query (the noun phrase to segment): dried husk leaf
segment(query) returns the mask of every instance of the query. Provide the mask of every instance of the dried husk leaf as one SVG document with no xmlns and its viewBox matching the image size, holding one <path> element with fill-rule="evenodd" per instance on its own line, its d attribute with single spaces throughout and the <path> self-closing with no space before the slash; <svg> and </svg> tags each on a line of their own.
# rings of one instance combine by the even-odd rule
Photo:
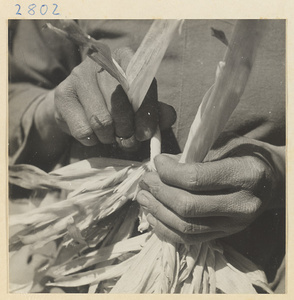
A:
<svg viewBox="0 0 294 300">
<path fill-rule="evenodd" d="M 110 187 L 112 187 L 120 183 L 124 180 L 125 180 L 131 168 L 132 167 L 127 167 L 123 169 L 113 173 L 99 181 L 97 180 L 96 176 L 90 177 L 87 182 L 84 183 L 77 188 L 68 195 L 69 198 L 76 196 L 82 193 L 90 192 L 104 189 Z"/>
<path fill-rule="evenodd" d="M 54 277 L 65 276 L 77 272 L 86 268 L 92 266 L 101 262 L 111 260 L 118 257 L 124 253 L 128 252 L 139 251 L 143 246 L 151 235 L 147 233 L 137 237 L 131 238 L 117 243 L 100 249 L 89 253 L 83 256 L 79 257 L 61 265 L 52 267 L 49 271 L 48 275 L 49 274 Z"/>
<path fill-rule="evenodd" d="M 48 174 L 35 166 L 24 164 L 9 166 L 9 179 L 10 183 L 20 186 L 24 188 L 33 190 L 38 189 L 46 190 L 53 189 L 62 189 L 70 191 L 77 189 L 84 184 L 89 184 L 90 186 L 89 179 L 94 182 L 105 181 L 105 185 L 110 177 L 119 177 L 120 171 L 126 168 L 130 168 L 139 167 L 142 163 L 131 161 L 127 161 L 116 159 L 104 158 L 106 159 L 98 158 L 91 158 L 67 166 L 54 171 Z M 112 185 L 110 181 L 108 185 Z M 113 183 L 115 185 L 115 178 Z"/>
<path fill-rule="evenodd" d="M 183 294 L 192 294 L 193 290 L 192 281 L 193 277 L 191 273 L 190 274 L 184 281 L 180 286 L 180 293 Z"/>
<path fill-rule="evenodd" d="M 72 287 L 83 286 L 83 285 L 94 284 L 98 282 L 118 277 L 122 275 L 128 267 L 133 263 L 134 257 L 132 257 L 117 265 L 113 265 L 91 271 L 86 272 L 82 272 L 74 275 L 57 278 L 54 282 L 50 282 L 45 285 L 49 286 Z"/>
<path fill-rule="evenodd" d="M 256 286 L 260 287 L 268 293 L 273 293 L 269 286 L 265 273 L 261 270 L 251 261 L 245 257 L 228 245 L 224 244 L 224 250 L 225 250 L 224 254 L 228 262 L 229 267 L 233 269 L 246 275 L 251 283 Z"/>
<path fill-rule="evenodd" d="M 18 165 L 9 166 L 9 182 L 16 185 L 20 186 L 26 189 L 39 189 L 60 188 L 64 188 L 60 181 L 53 178 L 47 174 L 47 173 L 36 167 L 31 165 L 25 165 L 22 164 Z"/>
<path fill-rule="evenodd" d="M 195 266 L 192 274 L 193 276 L 192 282 L 191 283 L 192 287 L 191 292 L 196 294 L 200 293 L 201 289 L 201 285 L 203 280 L 203 274 L 205 266 L 208 248 L 208 243 L 206 242 L 201 244 L 200 252 Z"/>
<path fill-rule="evenodd" d="M 103 173 L 109 170 L 118 171 L 124 168 L 129 167 L 138 167 L 142 165 L 141 162 L 126 160 L 112 158 L 102 157 L 93 157 L 73 163 L 53 171 L 49 174 L 56 175 L 61 175 L 65 177 L 71 178 L 78 177 L 89 177 L 95 173 L 101 172 Z"/>
<path fill-rule="evenodd" d="M 244 273 L 236 271 L 236 270 L 231 268 L 223 255 L 215 251 L 216 269 L 216 287 L 222 291 L 227 294 L 255 294 L 257 293 L 252 284 L 248 278 Z"/>
<path fill-rule="evenodd" d="M 148 90 L 162 60 L 168 46 L 173 37 L 176 30 L 180 25 L 182 21 L 180 20 L 154 20 L 150 28 L 129 64 L 127 68 L 126 74 L 130 87 L 130 88 L 127 94 L 133 107 L 134 111 L 137 111 L 141 104 Z"/>
<path fill-rule="evenodd" d="M 134 258 L 132 264 L 129 269 L 126 269 L 123 275 L 111 291 L 111 293 L 142 293 L 149 289 L 145 287 L 147 283 L 154 284 L 153 280 L 149 281 L 148 279 L 152 273 L 157 275 L 160 273 L 156 271 L 158 268 L 158 264 L 156 264 L 157 259 L 159 259 L 159 255 L 161 251 L 161 240 L 153 233 L 143 248 Z"/>
<path fill-rule="evenodd" d="M 48 206 L 44 207 L 37 208 L 27 213 L 18 215 L 14 215 L 10 217 L 10 226 L 21 224 L 29 224 L 44 223 L 44 222 L 67 216 L 72 213 L 84 213 L 83 209 L 87 206 L 93 203 L 102 198 L 106 195 L 112 194 L 113 189 L 109 188 L 98 192 L 91 192 L 84 194 L 78 196 L 80 197 L 75 197 L 52 204 Z"/>
<path fill-rule="evenodd" d="M 266 284 L 268 283 L 267 280 L 265 273 L 256 266 L 252 261 L 248 259 L 228 245 L 227 244 L 223 244 L 224 250 L 224 254 L 229 263 L 241 272 L 245 273 L 248 276 L 252 283 L 255 283 L 255 281 L 260 281 L 265 283 Z"/>
<path fill-rule="evenodd" d="M 161 269 L 160 275 L 157 281 L 157 286 L 155 290 L 155 293 L 166 294 L 166 293 L 170 293 L 173 288 L 174 290 L 174 284 L 178 277 L 177 270 L 178 269 L 176 265 L 177 261 L 176 255 L 177 249 L 175 244 L 172 244 L 166 240 L 162 238 L 161 249 L 162 247 L 162 252 L 159 263 L 162 270 Z"/>
<path fill-rule="evenodd" d="M 47 266 L 53 263 L 55 259 L 56 255 L 56 244 L 53 242 L 47 244 L 42 248 L 36 250 L 30 245 L 25 245 L 19 250 L 15 252 L 11 256 L 9 261 L 10 269 L 9 279 L 10 285 L 10 292 L 17 293 L 26 293 L 30 292 L 32 287 L 42 280 L 43 276 L 42 266 Z"/>
<path fill-rule="evenodd" d="M 143 232 L 147 231 L 149 229 L 150 225 L 147 220 L 147 216 L 145 212 L 144 212 L 142 207 L 140 207 L 139 216 L 138 215 L 139 219 L 139 222 L 138 231 L 142 233 Z"/>
<path fill-rule="evenodd" d="M 9 286 L 9 292 L 12 293 L 16 294 L 17 293 L 22 294 L 29 293 L 31 290 L 33 286 L 33 281 L 26 284 L 20 284 L 10 283 Z"/>
<path fill-rule="evenodd" d="M 139 209 L 138 205 L 135 204 L 137 203 L 132 203 L 124 219 L 124 221 L 116 232 L 112 239 L 111 238 L 111 243 L 116 243 L 124 240 L 130 238 L 134 230 L 136 222 L 138 218 L 138 213 Z"/>
<path fill-rule="evenodd" d="M 106 44 L 99 42 L 88 35 L 81 30 L 77 23 L 71 20 L 60 20 L 57 22 L 55 22 L 56 27 L 49 23 L 47 23 L 47 27 L 52 30 L 58 34 L 67 38 L 74 42 L 76 44 L 83 47 L 88 48 L 88 56 L 94 60 L 97 63 L 119 82 L 123 87 L 126 91 L 128 88 L 128 84 L 124 73 L 121 68 L 119 68 L 117 63 L 115 63 L 112 57 L 110 48 Z"/>
<path fill-rule="evenodd" d="M 52 224 L 48 226 L 43 230 L 38 232 L 37 233 L 24 236 L 20 236 L 20 240 L 21 240 L 23 244 L 31 244 L 42 240 L 52 236 L 60 232 L 61 231 L 66 230 L 69 221 L 72 217 L 73 216 L 68 216 L 66 217 L 61 219 L 55 223 Z"/>
<path fill-rule="evenodd" d="M 68 234 L 72 239 L 80 244 L 88 245 L 81 233 L 81 230 L 77 227 L 73 218 L 70 218 L 67 224 L 67 232 Z"/>
<path fill-rule="evenodd" d="M 264 30 L 264 22 L 261 20 L 239 20 L 236 25 L 234 32 L 225 56 L 224 63 L 219 73 L 216 77 L 215 83 L 212 89 L 209 93 L 209 97 L 200 105 L 194 121 L 190 129 L 189 135 L 180 162 L 202 162 L 211 147 L 225 126 L 229 118 L 239 102 L 245 88 L 254 60 L 259 43 Z"/>
<path fill-rule="evenodd" d="M 207 268 L 208 267 L 205 267 L 203 272 L 203 276 L 201 286 L 201 294 L 208 294 L 209 290 L 209 274 Z"/>
<path fill-rule="evenodd" d="M 186 280 L 192 271 L 199 256 L 201 248 L 201 243 L 199 243 L 192 246 L 190 246 L 189 250 L 186 255 L 186 259 L 185 266 L 179 278 L 179 282 L 182 282 Z"/>
<path fill-rule="evenodd" d="M 210 246 L 209 244 L 209 246 L 206 259 L 206 264 L 208 272 L 209 278 L 209 293 L 211 294 L 215 294 L 216 292 L 216 284 L 215 265 L 215 256 L 214 252 Z"/>
</svg>

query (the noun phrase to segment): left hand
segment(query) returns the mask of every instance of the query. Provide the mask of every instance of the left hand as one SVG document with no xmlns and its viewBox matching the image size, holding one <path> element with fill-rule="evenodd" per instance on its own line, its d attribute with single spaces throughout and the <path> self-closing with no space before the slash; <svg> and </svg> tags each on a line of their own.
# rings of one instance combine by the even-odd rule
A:
<svg viewBox="0 0 294 300">
<path fill-rule="evenodd" d="M 190 244 L 228 236 L 244 229 L 248 226 L 266 209 L 277 204 L 279 192 L 283 191 L 283 170 L 284 166 L 283 155 L 280 148 L 248 138 L 225 134 L 221 136 L 207 156 L 204 163 L 180 164 L 177 156 L 160 155 L 155 158 L 155 165 L 158 173 L 145 173 L 140 182 L 141 190 L 138 194 L 137 199 L 147 214 L 147 219 L 156 232 L 175 242 Z"/>
</svg>

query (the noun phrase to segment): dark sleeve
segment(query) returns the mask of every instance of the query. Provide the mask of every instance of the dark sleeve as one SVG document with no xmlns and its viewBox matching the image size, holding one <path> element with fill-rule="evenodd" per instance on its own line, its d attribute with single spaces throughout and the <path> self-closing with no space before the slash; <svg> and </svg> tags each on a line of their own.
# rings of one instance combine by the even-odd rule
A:
<svg viewBox="0 0 294 300">
<path fill-rule="evenodd" d="M 38 104 L 46 98 L 50 91 L 68 76 L 73 68 L 80 63 L 80 54 L 78 48 L 66 39 L 58 36 L 53 32 L 48 29 L 43 29 L 47 20 L 25 20 L 17 21 L 13 20 L 9 22 L 9 127 L 9 149 L 10 163 L 22 162 L 21 157 L 24 157 L 24 153 L 28 152 L 27 146 L 27 142 L 33 128 L 33 117 Z M 54 23 L 54 21 L 49 22 Z"/>
</svg>

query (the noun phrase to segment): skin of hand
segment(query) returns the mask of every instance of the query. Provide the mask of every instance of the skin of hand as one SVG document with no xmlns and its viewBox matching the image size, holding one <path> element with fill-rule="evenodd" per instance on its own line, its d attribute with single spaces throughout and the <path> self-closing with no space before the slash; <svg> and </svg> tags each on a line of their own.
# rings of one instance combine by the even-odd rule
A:
<svg viewBox="0 0 294 300">
<path fill-rule="evenodd" d="M 146 173 L 140 180 L 141 191 L 137 194 L 137 199 L 147 214 L 147 220 L 157 233 L 174 242 L 190 244 L 228 236 L 243 230 L 250 224 L 264 211 L 271 208 L 284 206 L 284 183 L 285 161 L 284 147 L 279 147 L 248 138 L 241 137 L 228 133 L 221 135 L 202 163 L 183 164 L 178 162 L 179 156 L 160 155 L 155 158 L 155 164 L 157 172 Z"/>
<path fill-rule="evenodd" d="M 120 84 L 110 75 L 91 59 L 88 56 L 81 64 L 77 66 L 65 80 L 59 84 L 55 91 L 54 103 L 48 101 L 40 105 L 35 117 L 36 127 L 39 128 L 38 123 L 42 123 L 44 119 L 44 115 L 50 115 L 53 123 L 52 111 L 54 114 L 56 122 L 63 132 L 71 135 L 85 146 L 91 146 L 96 145 L 99 141 L 104 144 L 110 144 L 115 142 L 115 137 L 126 139 L 120 146 L 127 151 L 132 151 L 137 150 L 140 142 L 150 139 L 153 135 L 158 125 L 163 130 L 169 128 L 175 122 L 176 116 L 175 110 L 170 106 L 166 104 L 158 102 L 157 95 L 157 86 L 155 78 L 139 110 L 135 114 L 127 97 Z M 121 48 L 114 52 L 114 57 L 121 67 L 125 70 L 133 54 L 129 48 Z M 46 120 L 50 120 L 49 116 Z"/>
</svg>

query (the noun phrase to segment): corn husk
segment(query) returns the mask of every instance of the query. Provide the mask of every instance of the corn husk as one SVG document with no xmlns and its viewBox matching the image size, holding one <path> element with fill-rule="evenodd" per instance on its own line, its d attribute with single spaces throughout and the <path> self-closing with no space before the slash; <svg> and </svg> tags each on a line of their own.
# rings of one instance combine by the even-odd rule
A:
<svg viewBox="0 0 294 300">
<path fill-rule="evenodd" d="M 23 226 L 21 231 L 11 237 L 12 244 L 21 251 L 28 243 L 36 250 L 50 241 L 58 240 L 60 244 L 55 259 L 51 261 L 47 272 L 55 281 L 47 282 L 47 286 L 75 287 L 89 285 L 89 292 L 104 291 L 115 293 L 215 293 L 219 291 L 226 293 L 255 293 L 254 284 L 269 292 L 265 276 L 255 265 L 228 247 L 224 248 L 215 242 L 200 243 L 189 247 L 171 243 L 153 233 L 148 233 L 135 238 L 131 238 L 138 211 L 130 208 L 130 202 L 135 199 L 138 188 L 138 179 L 147 171 L 154 170 L 153 157 L 160 152 L 160 137 L 158 133 L 151 141 L 151 162 L 146 164 L 108 159 L 91 159 L 61 169 L 49 174 L 28 166 L 11 169 L 12 175 L 11 182 L 27 188 L 48 190 L 58 188 L 67 191 L 65 198 L 48 206 L 37 208 L 31 212 L 11 217 L 10 222 L 12 226 Z M 219 69 L 215 83 L 205 96 L 192 127 L 181 162 L 202 161 L 240 99 L 250 72 L 247 65 L 252 65 L 259 38 L 258 22 L 248 24 L 244 21 L 239 23 L 224 62 Z M 48 26 L 59 33 L 66 36 L 78 44 L 89 48 L 88 55 L 120 82 L 131 100 L 134 110 L 138 109 L 151 83 L 165 51 L 175 31 L 180 26 L 180 21 L 156 21 L 132 60 L 125 74 L 111 57 L 110 50 L 82 33 L 71 23 L 65 23 L 58 29 Z M 243 62 L 235 64 L 236 55 L 242 53 L 246 58 Z M 243 39 L 248 39 L 252 34 L 253 38 L 244 49 Z M 28 285 L 14 288 L 27 291 Z M 236 81 L 232 85 L 230 74 L 234 74 Z M 123 221 L 123 216 L 128 216 L 127 221 Z M 26 171 L 31 175 L 26 177 Z M 90 230 L 92 235 L 86 232 Z"/>
<path fill-rule="evenodd" d="M 138 110 L 148 90 L 162 60 L 166 50 L 175 32 L 181 26 L 182 20 L 155 20 L 135 54 L 132 58 L 128 66 L 125 74 L 116 61 L 112 57 L 110 49 L 108 46 L 95 40 L 83 32 L 74 21 L 66 20 L 61 20 L 56 23 L 56 27 L 49 23 L 45 26 L 58 34 L 66 37 L 71 40 L 76 44 L 88 49 L 88 56 L 91 58 L 116 79 L 121 84 L 129 99 L 133 107 L 134 111 Z"/>
<path fill-rule="evenodd" d="M 176 30 L 181 26 L 182 20 L 155 20 L 152 25 L 129 64 L 126 71 L 126 76 L 130 86 L 127 94 L 135 112 L 137 111 L 141 104 L 159 67 L 167 48 Z"/>
<path fill-rule="evenodd" d="M 223 130 L 229 118 L 238 104 L 246 86 L 260 41 L 265 28 L 263 20 L 242 20 L 237 22 L 233 35 L 224 58 L 224 62 L 221 62 L 218 68 L 215 83 L 205 96 L 199 108 L 194 121 L 190 129 L 189 135 L 181 157 L 181 162 L 202 162 L 211 147 Z"/>
<path fill-rule="evenodd" d="M 45 27 L 46 27 L 58 34 L 69 39 L 76 44 L 83 47 L 88 49 L 88 55 L 104 69 L 111 75 L 119 81 L 125 90 L 129 89 L 128 88 L 128 83 L 124 73 L 117 63 L 116 63 L 112 57 L 110 49 L 107 45 L 96 40 L 92 38 L 81 30 L 77 23 L 72 20 L 60 20 L 56 22 L 54 27 L 51 23 L 47 23 Z"/>
<path fill-rule="evenodd" d="M 118 257 L 125 253 L 130 252 L 135 252 L 140 250 L 146 242 L 150 236 L 149 232 L 144 234 L 136 237 L 121 241 L 116 243 L 99 249 L 88 253 L 84 255 L 70 261 L 54 267 L 50 269 L 47 275 L 54 277 L 59 277 L 68 275 L 79 271 L 85 269 L 90 266 L 97 264 L 101 262 L 108 261 Z"/>
</svg>

